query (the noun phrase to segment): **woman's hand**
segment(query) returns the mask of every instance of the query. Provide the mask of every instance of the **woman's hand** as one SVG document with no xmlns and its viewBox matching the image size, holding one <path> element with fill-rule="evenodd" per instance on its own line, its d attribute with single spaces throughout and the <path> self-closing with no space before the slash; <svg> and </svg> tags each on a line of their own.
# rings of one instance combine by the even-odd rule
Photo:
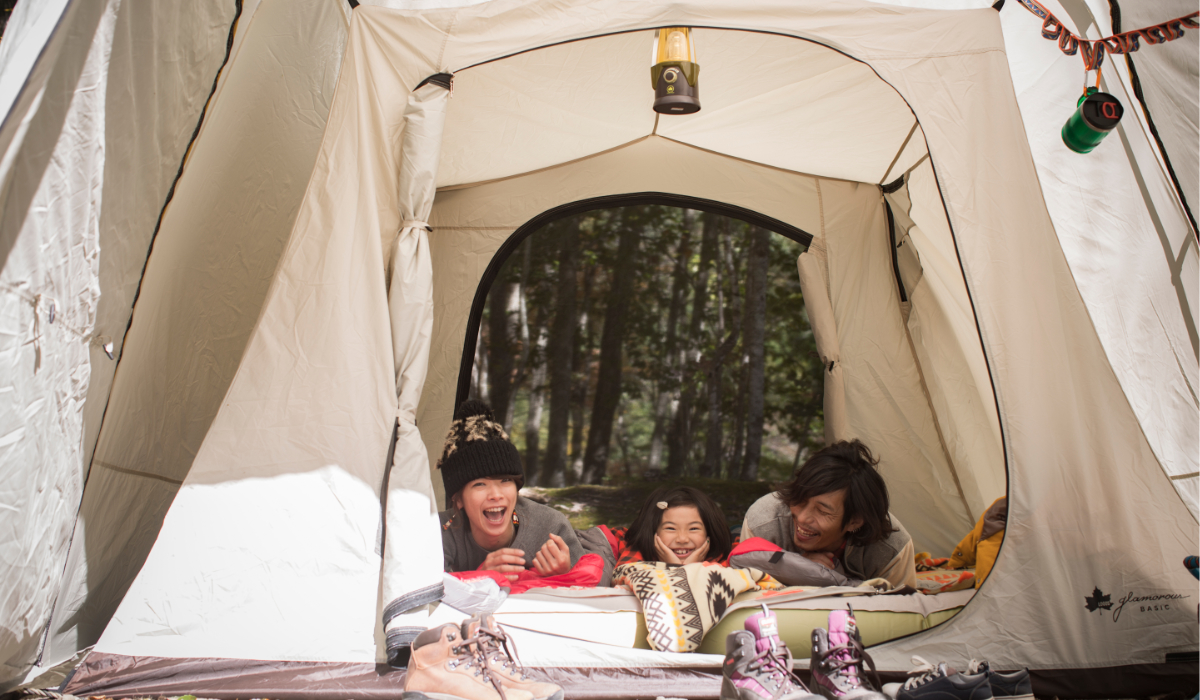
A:
<svg viewBox="0 0 1200 700">
<path fill-rule="evenodd" d="M 802 556 L 829 569 L 834 569 L 836 566 L 836 561 L 834 555 L 829 552 L 801 552 Z"/>
<path fill-rule="evenodd" d="M 515 581 L 520 573 L 525 570 L 524 552 L 518 549 L 510 548 L 501 548 L 489 553 L 482 564 L 478 568 L 478 570 L 489 570 L 496 571 L 504 575 L 511 581 Z"/>
<path fill-rule="evenodd" d="M 548 540 L 543 545 L 534 558 L 534 568 L 541 577 L 564 574 L 570 571 L 571 565 L 569 547 L 561 537 L 555 534 L 551 533 Z"/>
</svg>

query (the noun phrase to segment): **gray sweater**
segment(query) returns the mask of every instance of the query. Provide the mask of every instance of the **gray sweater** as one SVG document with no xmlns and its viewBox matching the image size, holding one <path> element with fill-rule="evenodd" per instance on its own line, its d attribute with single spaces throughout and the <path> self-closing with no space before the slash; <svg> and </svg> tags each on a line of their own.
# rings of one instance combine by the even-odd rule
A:
<svg viewBox="0 0 1200 700">
<path fill-rule="evenodd" d="M 523 550 L 526 568 L 532 568 L 534 557 L 549 538 L 550 533 L 558 534 L 569 547 L 572 567 L 576 564 L 584 553 L 583 547 L 566 517 L 554 509 L 519 496 L 514 511 L 519 522 L 513 542 L 507 547 Z M 440 512 L 445 572 L 459 572 L 476 570 L 484 561 L 489 552 L 478 545 L 471 535 L 469 522 L 465 514 L 456 510 Z"/>
<path fill-rule="evenodd" d="M 911 538 L 898 519 L 889 513 L 889 518 L 896 531 L 883 540 L 864 546 L 856 546 L 848 543 L 842 557 L 835 570 L 851 578 L 862 580 L 877 578 L 887 578 L 895 585 L 916 585 L 914 553 Z M 774 492 L 762 497 L 752 505 L 746 514 L 741 535 L 741 541 L 754 537 L 760 537 L 777 545 L 788 552 L 798 552 L 792 537 L 792 520 L 789 508 L 783 501 L 779 492 Z"/>
</svg>

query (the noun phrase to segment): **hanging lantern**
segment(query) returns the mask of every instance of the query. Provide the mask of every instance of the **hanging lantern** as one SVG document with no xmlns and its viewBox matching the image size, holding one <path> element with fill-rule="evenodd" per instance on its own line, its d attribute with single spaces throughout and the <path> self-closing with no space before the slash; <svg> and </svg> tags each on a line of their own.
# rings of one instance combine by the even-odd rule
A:
<svg viewBox="0 0 1200 700">
<path fill-rule="evenodd" d="M 1077 102 L 1077 109 L 1062 127 L 1061 134 L 1064 144 L 1073 151 L 1082 154 L 1091 152 L 1119 122 L 1123 114 L 1123 108 L 1119 101 L 1110 94 L 1100 92 L 1091 86 Z"/>
<path fill-rule="evenodd" d="M 659 29 L 654 47 L 653 58 L 654 62 L 651 70 L 652 84 L 655 90 L 654 111 L 665 114 L 690 114 L 701 110 L 698 95 L 698 80 L 699 66 L 696 62 L 695 48 L 688 27 L 669 27 Z"/>
</svg>

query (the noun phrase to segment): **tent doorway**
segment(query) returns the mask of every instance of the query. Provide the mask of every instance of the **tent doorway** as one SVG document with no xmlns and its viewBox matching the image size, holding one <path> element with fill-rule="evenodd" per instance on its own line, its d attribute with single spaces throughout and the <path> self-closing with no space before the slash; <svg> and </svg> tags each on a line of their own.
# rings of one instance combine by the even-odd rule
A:
<svg viewBox="0 0 1200 700">
<path fill-rule="evenodd" d="M 794 261 L 813 237 L 800 229 L 729 205 L 668 195 L 641 194 L 569 205 L 530 221 L 501 246 L 480 283 L 471 312 L 459 380 L 459 395 L 489 400 L 525 455 L 529 483 L 550 486 L 654 475 L 779 480 L 820 440 L 822 372 L 803 307 Z"/>
</svg>

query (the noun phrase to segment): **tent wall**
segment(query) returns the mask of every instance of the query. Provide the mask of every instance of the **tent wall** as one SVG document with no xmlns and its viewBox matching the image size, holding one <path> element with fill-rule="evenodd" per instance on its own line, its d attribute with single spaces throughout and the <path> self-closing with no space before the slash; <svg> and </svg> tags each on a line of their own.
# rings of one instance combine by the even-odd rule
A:
<svg viewBox="0 0 1200 700">
<path fill-rule="evenodd" d="M 911 308 L 905 323 L 940 427 L 956 486 L 973 517 L 977 517 L 997 498 L 1007 491 L 999 420 L 986 361 L 978 341 L 978 331 L 931 165 L 927 159 L 911 172 L 902 189 L 888 196 L 896 223 L 896 261 Z"/>
<path fill-rule="evenodd" d="M 0 361 L 4 401 L 0 405 L 0 481 L 5 496 L 0 512 L 0 665 L 0 691 L 18 683 L 39 655 L 83 484 L 79 437 L 89 373 L 87 352 L 97 304 L 98 233 L 105 157 L 103 104 L 107 62 L 118 4 L 114 2 L 75 4 L 62 15 L 46 65 L 34 66 L 40 78 L 25 87 L 39 93 L 28 100 L 17 97 L 23 108 L 2 130 L 9 147 L 0 163 L 3 178 L 0 205 Z"/>
<path fill-rule="evenodd" d="M 1128 56 L 1128 62 L 1121 57 L 1110 58 L 1115 63 L 1122 63 L 1122 76 L 1131 64 L 1138 77 L 1145 106 L 1177 179 L 1194 225 L 1200 210 L 1200 170 L 1197 166 L 1197 144 L 1200 139 L 1200 115 L 1196 109 L 1200 99 L 1200 54 L 1190 40 L 1171 42 Z M 1088 4 L 1104 35 L 1112 34 L 1114 15 L 1119 13 L 1121 24 L 1114 30 L 1122 32 L 1151 25 L 1196 12 L 1196 2 L 1189 0 L 1127 0 L 1099 3 L 1094 1 Z M 1139 99 L 1124 104 L 1142 111 Z M 1131 80 L 1128 91 L 1133 92 Z"/>
<path fill-rule="evenodd" d="M 154 241 L 125 347 L 119 345 L 123 324 L 117 301 L 109 318 L 121 357 L 107 405 L 55 615 L 48 659 L 62 659 L 97 640 L 153 544 L 166 511 L 188 471 L 235 372 L 293 222 L 316 155 L 344 43 L 345 23 L 342 7 L 320 0 L 298 3 L 269 0 L 238 22 L 246 31 L 228 65 Z M 129 301 L 138 284 L 136 251 L 147 242 L 158 212 L 135 191 L 119 197 L 110 222 L 118 236 L 125 225 L 139 227 L 131 242 L 113 245 L 113 297 Z M 183 133 L 162 135 L 146 132 L 127 137 L 120 162 L 152 179 L 173 167 L 156 145 L 156 138 L 189 138 L 196 122 L 177 117 Z M 129 44 L 114 70 L 128 79 L 118 86 L 149 101 L 155 74 L 125 74 L 136 48 Z M 170 48 L 170 27 L 195 19 L 168 15 L 153 35 Z M 219 28 L 215 17 L 205 26 L 228 35 L 230 25 Z M 196 78 L 211 88 L 215 69 Z M 128 249 L 131 260 L 119 258 Z"/>
<path fill-rule="evenodd" d="M 1089 612 L 1084 601 L 1096 588 L 1124 595 L 1195 595 L 1194 581 L 1178 563 L 1198 546 L 1195 520 L 1162 472 L 1113 371 L 1079 294 L 1040 197 L 1003 52 L 980 49 L 970 61 L 930 58 L 923 62 L 874 60 L 881 76 L 906 95 L 922 123 L 988 359 L 1004 432 L 1009 478 L 1009 514 L 1005 544 L 987 582 L 960 615 L 914 640 L 898 640 L 872 651 L 883 667 L 900 667 L 915 645 L 936 658 L 985 657 L 998 667 L 1077 668 L 1163 663 L 1165 652 L 1197 649 L 1194 606 Z M 966 101 L 952 87 L 964 84 L 992 86 Z M 979 137 L 971 139 L 961 132 L 967 124 Z M 1046 644 L 1013 643 L 1046 638 Z"/>
<path fill-rule="evenodd" d="M 1195 328 L 1200 305 L 1200 270 L 1196 240 L 1160 163 L 1129 86 L 1124 60 L 1105 60 L 1104 87 L 1127 107 L 1121 125 L 1086 157 L 1069 151 L 1061 142 L 1060 128 L 1074 109 L 1083 78 L 1080 57 L 1063 55 L 1055 42 L 1040 39 L 1040 20 L 1017 6 L 1002 13 L 1011 73 L 1024 123 L 1023 137 L 1031 147 L 1044 202 L 1055 224 L 1055 230 L 1091 320 L 1121 387 L 1162 467 L 1195 517 L 1200 480 L 1200 404 L 1197 400 L 1200 366 Z M 1073 3 L 1071 15 L 1052 4 L 1049 8 L 1065 21 L 1089 24 L 1087 10 Z M 1148 46 L 1135 54 L 1135 60 L 1174 45 Z M 1194 32 L 1177 42 L 1195 53 Z M 1184 121 L 1197 110 L 1195 102 L 1177 116 Z M 1097 14 L 1103 33 L 1108 34 L 1106 14 Z M 1197 154 L 1193 143 L 1192 168 Z"/>
<path fill-rule="evenodd" d="M 383 659 L 380 534 L 382 483 L 398 407 L 396 370 L 384 264 L 403 222 L 399 200 L 405 106 L 412 88 L 435 69 L 383 60 L 384 43 L 355 15 L 340 77 L 330 105 L 327 129 L 311 165 L 299 170 L 310 176 L 278 266 L 236 372 L 146 560 L 96 648 L 110 654 L 372 663 Z M 269 26 L 268 38 L 287 37 L 295 3 L 277 3 L 283 24 Z M 257 19 L 265 20 L 270 6 L 263 6 Z M 431 167 L 428 153 L 417 169 Z M 431 184 L 432 176 L 406 185 Z M 414 200 L 407 216 L 420 213 Z"/>
</svg>

